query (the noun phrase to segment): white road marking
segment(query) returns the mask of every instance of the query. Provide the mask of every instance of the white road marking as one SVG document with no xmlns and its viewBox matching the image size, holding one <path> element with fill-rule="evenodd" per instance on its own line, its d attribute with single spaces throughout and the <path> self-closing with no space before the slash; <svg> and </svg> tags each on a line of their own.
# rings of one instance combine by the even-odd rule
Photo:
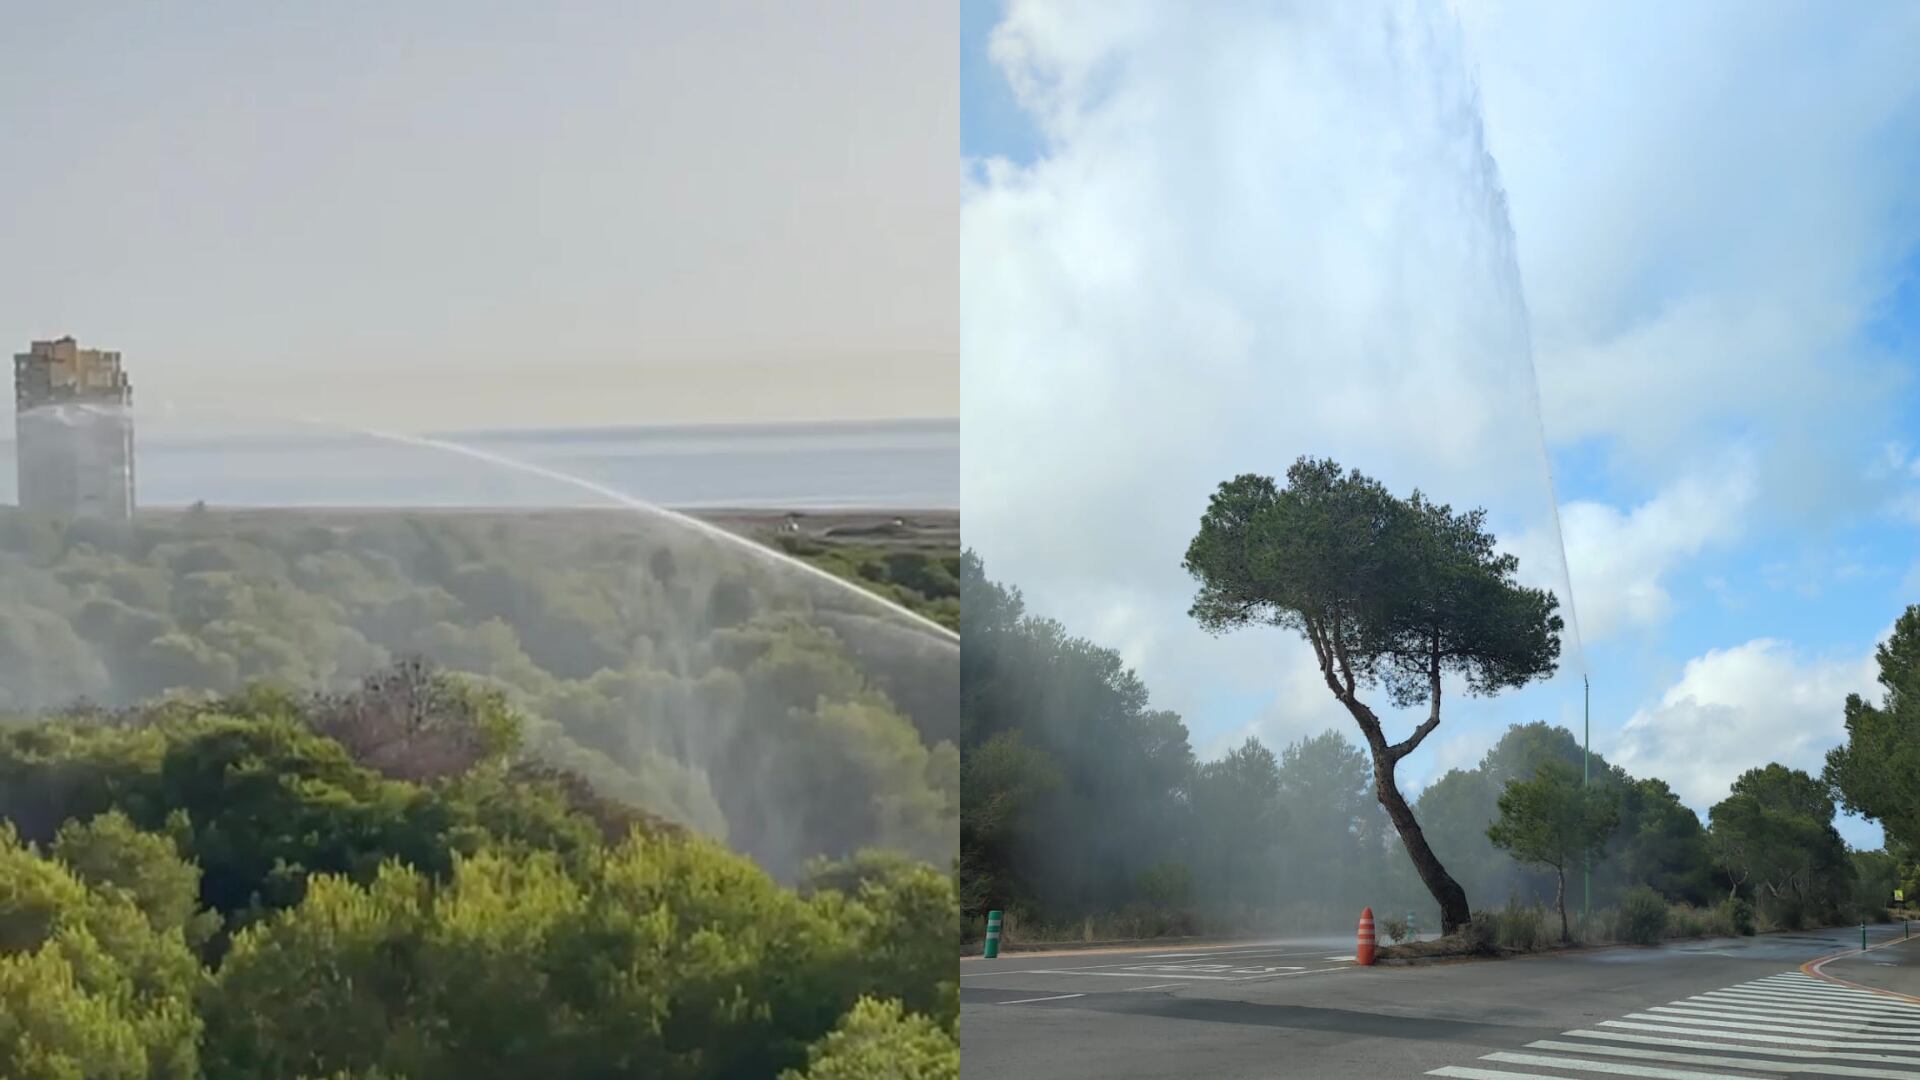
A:
<svg viewBox="0 0 1920 1080">
<path fill-rule="evenodd" d="M 1527 1045 L 1532 1048 L 1674 1063 L 1736 1067 L 1748 1070 L 1804 1074 L 1810 1068 L 1803 1062 L 1766 1061 L 1754 1058 L 1681 1053 L 1596 1044 L 1538 1040 Z M 1818 1066 L 1822 1071 L 1833 1075 L 1878 1078 L 1885 1080 L 1920 1080 L 1920 1071 L 1914 1071 L 1838 1065 L 1823 1063 Z"/>
<path fill-rule="evenodd" d="M 1852 1015 L 1885 1016 L 1899 1018 L 1920 1016 L 1912 1007 L 1883 999 L 1887 1004 L 1852 1003 L 1833 999 L 1805 999 L 1772 994 L 1740 994 L 1714 992 L 1700 995 L 1703 1000 L 1736 1002 L 1747 1004 Z"/>
<path fill-rule="evenodd" d="M 1007 1001 L 996 1003 L 1002 1005 L 1013 1005 L 1075 998 L 1087 996 L 1083 993 L 1065 994 Z"/>
<path fill-rule="evenodd" d="M 1768 1014 L 1735 1012 L 1694 1005 L 1653 1006 L 1649 1012 L 1716 1020 L 1758 1022 L 1764 1020 Z M 1821 1029 L 1857 1032 L 1868 1031 L 1888 1031 L 1893 1034 L 1912 1034 L 1868 1024 L 1858 1020 L 1844 1020 L 1829 1018 L 1814 1019 L 1795 1016 L 1786 1018 L 1785 1022 L 1796 1029 Z M 1758 1026 L 1763 1030 L 1789 1030 L 1777 1024 L 1762 1023 Z M 1731 1026 L 1745 1026 L 1737 1023 Z"/>
<path fill-rule="evenodd" d="M 1135 973 L 1091 970 L 1087 969 L 1064 969 L 1050 970 L 1040 969 L 1028 973 L 1101 977 L 1118 977 L 1138 979 L 1145 978 L 1176 978 L 1192 980 L 1227 981 L 1236 981 L 1233 976 L 1219 975 L 1181 975 L 1162 972 L 1149 973 Z"/>
<path fill-rule="evenodd" d="M 1544 1072 L 1508 1072 L 1502 1068 L 1470 1068 L 1463 1065 L 1448 1065 L 1448 1067 L 1433 1069 L 1427 1076 L 1456 1076 L 1461 1080 L 1568 1080 L 1563 1076 L 1549 1076 Z"/>
<path fill-rule="evenodd" d="M 1807 1005 L 1796 1003 L 1774 1003 L 1768 999 L 1759 999 L 1713 994 L 1704 994 L 1685 1000 L 1712 1008 L 1764 1014 L 1812 1017 L 1866 1017 L 1878 1022 L 1908 1026 L 1920 1026 L 1920 1014 L 1912 1014 L 1914 1019 L 1904 1019 L 1910 1013 L 1892 1012 L 1870 1012 L 1845 1005 Z"/>
<path fill-rule="evenodd" d="M 1564 1032 L 1559 1038 L 1534 1041 L 1522 1049 L 1494 1051 L 1479 1060 L 1490 1065 L 1545 1069 L 1560 1080 L 1578 1076 L 1644 1077 L 1650 1080 L 1735 1080 L 1758 1073 L 1859 1077 L 1871 1080 L 1920 1080 L 1920 1007 L 1866 992 L 1820 984 L 1796 973 L 1754 980 L 1625 1014 L 1622 1018 Z M 1465 1066 L 1447 1066 L 1427 1073 L 1464 1080 L 1516 1080 L 1547 1075 Z"/>
<path fill-rule="evenodd" d="M 1656 1080 L 1748 1080 L 1740 1075 L 1724 1073 L 1712 1073 L 1647 1066 L 1632 1065 L 1608 1061 L 1593 1061 L 1545 1055 L 1501 1052 L 1487 1055 L 1483 1059 L 1508 1064 L 1526 1065 L 1566 1070 L 1652 1078 Z"/>
<path fill-rule="evenodd" d="M 1142 987 L 1130 988 L 1122 992 L 1139 992 L 1176 987 L 1182 984 L 1174 983 L 1165 983 Z"/>
<path fill-rule="evenodd" d="M 1769 1046 L 1762 1050 L 1725 1043 L 1657 1036 L 1631 1034 L 1615 1031 L 1599 1031 L 1587 1029 L 1575 1029 L 1564 1033 L 1565 1036 L 1649 1045 L 1718 1050 L 1739 1049 L 1765 1053 L 1775 1057 L 1836 1059 L 1859 1061 L 1920 1065 L 1920 1057 L 1904 1057 L 1886 1054 L 1797 1049 Z"/>
</svg>

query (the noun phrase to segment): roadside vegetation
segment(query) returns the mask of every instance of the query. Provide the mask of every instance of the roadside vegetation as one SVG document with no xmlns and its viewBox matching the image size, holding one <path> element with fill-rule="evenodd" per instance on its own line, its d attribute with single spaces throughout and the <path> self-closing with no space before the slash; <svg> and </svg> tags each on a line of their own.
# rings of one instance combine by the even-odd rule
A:
<svg viewBox="0 0 1920 1080">
<path fill-rule="evenodd" d="M 319 511 L 203 511 L 145 514 L 131 525 L 56 521 L 0 510 L 0 1077 L 16 1080 L 408 1080 L 500 1076 L 952 1080 L 958 1073 L 954 866 L 958 779 L 955 651 L 872 618 L 868 603 L 624 515 Z M 887 565 L 895 596 L 936 551 Z"/>
<path fill-rule="evenodd" d="M 545 759 L 582 774 L 607 795 L 720 839 L 790 881 L 813 855 L 841 857 L 867 846 L 890 847 L 946 867 L 955 855 L 958 783 L 955 651 L 875 619 L 866 603 L 698 536 L 627 514 L 588 510 L 533 513 L 290 510 L 149 512 L 128 526 L 95 521 L 63 522 L 0 508 L 0 716 L 28 717 L 81 702 L 114 709 L 157 699 L 229 694 L 256 682 L 294 690 L 341 691 L 400 656 L 416 655 L 497 688 L 527 720 L 527 743 Z M 879 560 L 889 573 L 936 589 L 942 556 L 918 550 Z M 869 558 L 837 555 L 821 565 L 856 573 Z"/>
<path fill-rule="evenodd" d="M 347 694 L 300 697 L 260 687 L 223 699 L 57 717 L 0 731 L 0 1072 L 17 1080 L 305 1077 L 413 1078 L 536 1075 L 630 1077 L 861 1076 L 881 1061 L 909 1078 L 955 1076 L 957 995 L 951 954 L 932 929 L 954 918 L 953 882 L 937 869 L 885 852 L 814 863 L 793 889 L 712 841 L 596 795 L 584 781 L 527 754 L 523 720 L 495 691 L 405 662 Z"/>
<path fill-rule="evenodd" d="M 1399 808 L 1391 768 L 1439 723 L 1431 698 L 1433 637 L 1493 665 L 1479 681 L 1485 691 L 1550 672 L 1559 630 L 1550 599 L 1510 587 L 1511 562 L 1495 557 L 1478 515 L 1387 496 L 1364 479 L 1309 461 L 1290 480 L 1314 496 L 1287 510 L 1281 487 L 1253 476 L 1223 485 L 1188 559 L 1203 584 L 1195 612 L 1224 629 L 1263 617 L 1321 639 L 1325 681 L 1356 719 L 1360 743 L 1336 729 L 1273 749 L 1252 738 L 1215 760 L 1198 760 L 1179 716 L 1153 707 L 1148 689 L 1114 652 L 1028 610 L 1018 588 L 994 581 L 975 554 L 963 555 L 961 899 L 964 943 L 974 948 L 988 909 L 1005 910 L 1007 944 L 1248 933 L 1351 933 L 1360 908 L 1371 906 L 1389 942 L 1397 925 L 1428 939 L 1445 924 L 1449 880 L 1469 907 L 1442 951 L 1481 952 L 1803 928 L 1883 917 L 1896 887 L 1916 896 L 1915 830 L 1920 822 L 1920 771 L 1858 763 L 1887 745 L 1920 746 L 1920 607 L 1910 611 L 1882 654 L 1883 703 L 1844 702 L 1852 737 L 1821 777 L 1773 763 L 1742 775 L 1702 819 L 1659 778 L 1634 776 L 1596 753 L 1583 788 L 1581 747 L 1570 731 L 1540 722 L 1512 726 L 1474 766 L 1447 770 Z M 1447 624 L 1438 604 L 1387 597 L 1367 580 L 1420 581 L 1454 571 L 1486 595 L 1473 625 Z M 1321 560 L 1355 557 L 1341 534 L 1353 503 L 1379 528 L 1403 530 L 1383 563 L 1281 572 L 1296 544 Z M 1418 706 L 1427 719 L 1408 741 L 1388 743 L 1360 695 L 1371 678 L 1397 704 Z M 1888 822 L 1887 849 L 1850 852 L 1833 825 L 1838 801 Z M 1431 859 L 1409 856 L 1415 834 Z M 1362 611 L 1330 622 L 1324 611 Z"/>
</svg>

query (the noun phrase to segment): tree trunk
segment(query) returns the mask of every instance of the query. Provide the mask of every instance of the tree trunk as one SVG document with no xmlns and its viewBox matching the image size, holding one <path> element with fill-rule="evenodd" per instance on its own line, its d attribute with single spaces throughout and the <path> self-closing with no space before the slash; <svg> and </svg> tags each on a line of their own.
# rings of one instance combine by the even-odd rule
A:
<svg viewBox="0 0 1920 1080">
<path fill-rule="evenodd" d="M 1571 941 L 1571 937 L 1566 909 L 1565 898 L 1566 889 L 1564 868 L 1556 868 L 1557 874 L 1557 883 L 1556 904 L 1559 912 L 1562 925 L 1562 940 L 1563 944 Z"/>
<path fill-rule="evenodd" d="M 1393 775 L 1394 763 L 1377 752 L 1373 755 L 1377 797 L 1396 828 L 1419 875 L 1440 908 L 1442 934 L 1452 934 L 1472 920 L 1464 889 L 1448 873 L 1430 847 L 1410 807 L 1398 789 Z"/>
</svg>

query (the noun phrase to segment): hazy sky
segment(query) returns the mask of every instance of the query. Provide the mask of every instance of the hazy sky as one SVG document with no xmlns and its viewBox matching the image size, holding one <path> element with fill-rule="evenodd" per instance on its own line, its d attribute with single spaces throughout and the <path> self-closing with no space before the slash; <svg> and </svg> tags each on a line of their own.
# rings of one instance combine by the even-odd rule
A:
<svg viewBox="0 0 1920 1080">
<path fill-rule="evenodd" d="M 5 4 L 0 13 L 9 61 L 0 67 L 0 341 L 8 353 L 62 332 L 125 353 L 139 400 L 422 429 L 505 425 L 957 415 L 957 17 L 952 3 L 837 0 L 581 0 L 559 5 L 440 0 L 274 4 L 220 0 L 194 4 Z"/>
</svg>

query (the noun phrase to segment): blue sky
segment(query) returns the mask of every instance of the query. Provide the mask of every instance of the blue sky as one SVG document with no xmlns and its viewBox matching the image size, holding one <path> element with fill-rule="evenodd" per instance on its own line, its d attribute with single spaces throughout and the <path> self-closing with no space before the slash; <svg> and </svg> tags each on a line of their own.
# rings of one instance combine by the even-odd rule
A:
<svg viewBox="0 0 1920 1080">
<path fill-rule="evenodd" d="M 1633 16 L 1486 0 L 1320 8 L 1274 2 L 1194 11 L 1173 1 L 964 0 L 961 10 L 963 492 L 969 542 L 1038 609 L 1121 651 L 1211 755 L 1251 733 L 1277 743 L 1346 722 L 1294 645 L 1277 634 L 1211 640 L 1187 625 L 1180 551 L 1212 483 L 1245 468 L 1279 474 L 1296 453 L 1332 453 L 1396 486 L 1484 506 L 1531 581 L 1562 589 L 1522 366 L 1531 346 L 1593 695 L 1593 744 L 1640 775 L 1660 775 L 1703 811 L 1741 770 L 1777 760 L 1812 770 L 1839 737 L 1844 693 L 1873 691 L 1872 646 L 1920 589 L 1920 131 L 1919 12 L 1896 4 L 1837 20 L 1819 6 L 1631 5 Z M 1411 785 L 1477 759 L 1507 723 L 1542 718 L 1579 726 L 1580 684 L 1571 640 L 1560 678 L 1492 702 L 1452 698 L 1443 728 L 1403 768 Z M 1877 845 L 1876 826 L 1847 821 L 1850 842 Z"/>
</svg>

